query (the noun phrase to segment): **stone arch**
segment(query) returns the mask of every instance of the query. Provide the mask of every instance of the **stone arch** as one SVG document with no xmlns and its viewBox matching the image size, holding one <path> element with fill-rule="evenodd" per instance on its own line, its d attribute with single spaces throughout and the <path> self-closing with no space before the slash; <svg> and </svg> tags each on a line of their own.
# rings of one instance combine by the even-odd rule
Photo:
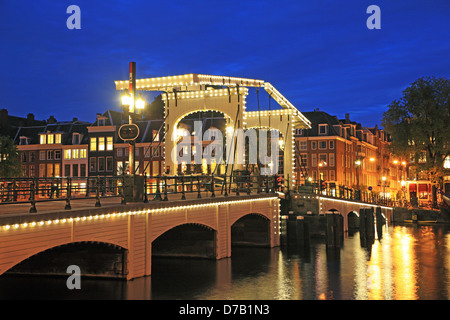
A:
<svg viewBox="0 0 450 320">
<path fill-rule="evenodd" d="M 156 257 L 160 256 L 171 257 L 177 257 L 216 258 L 217 243 L 217 233 L 215 229 L 207 225 L 196 223 L 184 223 L 168 229 L 163 232 L 152 241 L 152 256 Z"/>
<path fill-rule="evenodd" d="M 79 266 L 82 276 L 114 278 L 126 278 L 127 272 L 127 256 L 128 252 L 127 248 L 117 244 L 99 241 L 76 241 L 72 242 L 66 242 L 45 248 L 42 248 L 18 261 L 4 273 L 11 274 L 15 274 L 60 275 L 67 276 L 67 267 L 71 265 Z"/>
<path fill-rule="evenodd" d="M 348 230 L 355 230 L 359 228 L 359 213 L 354 210 L 351 210 L 347 215 Z"/>
<path fill-rule="evenodd" d="M 263 246 L 267 247 L 270 246 L 271 232 L 271 220 L 265 215 L 258 213 L 250 213 L 240 217 L 230 224 L 231 231 L 231 246 Z"/>
</svg>

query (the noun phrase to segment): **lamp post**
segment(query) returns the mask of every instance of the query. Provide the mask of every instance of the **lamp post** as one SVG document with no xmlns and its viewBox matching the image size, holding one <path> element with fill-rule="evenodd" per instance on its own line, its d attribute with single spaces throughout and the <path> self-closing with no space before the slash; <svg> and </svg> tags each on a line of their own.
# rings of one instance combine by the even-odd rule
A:
<svg viewBox="0 0 450 320">
<path fill-rule="evenodd" d="M 145 102 L 142 98 L 140 94 L 136 101 L 136 62 L 129 62 L 129 92 L 123 95 L 122 96 L 122 104 L 124 107 L 128 107 L 128 123 L 133 126 L 133 118 L 137 109 L 142 112 L 145 106 Z M 129 141 L 129 175 L 134 175 L 135 169 L 135 144 L 134 139 Z"/>
</svg>

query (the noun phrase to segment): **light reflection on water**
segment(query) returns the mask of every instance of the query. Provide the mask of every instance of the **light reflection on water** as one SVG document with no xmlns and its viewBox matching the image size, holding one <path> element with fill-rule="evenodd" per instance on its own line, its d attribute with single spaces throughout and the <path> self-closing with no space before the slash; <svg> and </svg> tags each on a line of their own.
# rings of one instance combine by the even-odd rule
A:
<svg viewBox="0 0 450 320">
<path fill-rule="evenodd" d="M 325 299 L 348 300 L 448 300 L 450 293 L 449 277 L 450 263 L 450 237 L 447 226 L 386 226 L 381 239 L 374 242 L 370 248 L 361 247 L 359 233 L 346 237 L 342 249 L 328 249 L 322 241 L 314 241 L 309 248 L 233 248 L 233 258 L 216 261 L 206 260 L 172 259 L 153 259 L 152 276 L 131 281 L 92 280 L 82 279 L 82 290 L 67 290 L 65 278 L 13 277 L 0 277 L 0 299 L 183 299 L 190 300 L 197 299 L 208 300 L 225 299 L 242 300 L 310 300 Z"/>
</svg>

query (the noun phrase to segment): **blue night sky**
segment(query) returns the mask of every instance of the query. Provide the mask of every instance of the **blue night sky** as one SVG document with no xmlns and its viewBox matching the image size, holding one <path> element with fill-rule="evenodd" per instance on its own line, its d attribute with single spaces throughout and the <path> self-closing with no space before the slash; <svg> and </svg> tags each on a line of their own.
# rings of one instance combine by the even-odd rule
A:
<svg viewBox="0 0 450 320">
<path fill-rule="evenodd" d="M 119 94 L 115 89 L 114 80 L 127 80 L 129 61 L 136 61 L 138 78 L 165 76 L 192 73 L 212 74 L 260 79 L 271 83 L 301 111 L 312 111 L 315 107 L 341 118 L 349 112 L 351 119 L 368 126 L 379 124 L 388 104 L 401 96 L 401 92 L 415 80 L 423 76 L 450 77 L 450 0 L 421 0 L 399 1 L 395 0 L 301 1 L 193 1 L 45 0 L 34 1 L 12 0 L 0 0 L 0 108 L 6 108 L 11 115 L 24 116 L 33 112 L 37 119 L 46 119 L 53 114 L 57 120 L 70 120 L 74 117 L 87 121 L 94 121 L 97 114 L 109 109 L 120 110 Z M 67 7 L 74 4 L 81 8 L 81 30 L 70 30 L 66 27 Z M 381 30 L 370 30 L 366 27 L 367 7 L 374 4 L 381 8 Z M 248 109 L 256 111 L 256 98 L 249 97 Z M 267 108 L 268 99 L 260 95 L 261 108 Z"/>
</svg>

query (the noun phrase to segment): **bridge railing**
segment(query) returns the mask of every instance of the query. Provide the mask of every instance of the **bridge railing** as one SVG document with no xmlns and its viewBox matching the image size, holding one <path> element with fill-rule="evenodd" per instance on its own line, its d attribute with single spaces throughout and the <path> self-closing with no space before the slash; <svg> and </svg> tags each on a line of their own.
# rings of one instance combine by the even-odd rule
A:
<svg viewBox="0 0 450 320">
<path fill-rule="evenodd" d="M 363 191 L 345 186 L 341 185 L 331 184 L 327 184 L 323 185 L 322 183 L 313 181 L 307 184 L 298 187 L 296 191 L 302 193 L 310 193 L 338 199 L 357 201 L 372 204 L 390 206 L 395 206 L 399 204 L 397 202 L 385 197 L 381 196 L 375 192 L 367 191 Z"/>
<path fill-rule="evenodd" d="M 37 212 L 36 203 L 65 200 L 65 209 L 71 210 L 71 201 L 86 199 L 95 199 L 95 206 L 101 206 L 101 199 L 106 198 L 120 197 L 125 204 L 125 176 L 97 176 L 91 177 L 25 178 L 18 178 L 0 179 L 0 205 L 11 204 L 30 203 L 30 212 Z M 230 175 L 204 175 L 148 176 L 144 177 L 143 194 L 144 202 L 151 200 L 158 201 L 194 199 L 198 198 L 233 195 L 284 192 L 288 191 L 279 176 L 267 176 L 237 173 Z"/>
</svg>

